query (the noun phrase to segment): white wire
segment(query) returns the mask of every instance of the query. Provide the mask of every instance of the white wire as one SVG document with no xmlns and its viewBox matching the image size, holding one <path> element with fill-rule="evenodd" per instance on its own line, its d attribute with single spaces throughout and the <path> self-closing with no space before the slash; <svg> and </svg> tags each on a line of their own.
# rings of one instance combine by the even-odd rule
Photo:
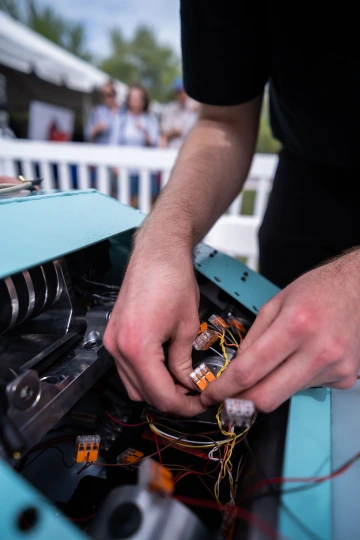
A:
<svg viewBox="0 0 360 540">
<path fill-rule="evenodd" d="M 218 458 L 214 457 L 213 453 L 219 450 L 219 448 L 220 447 L 216 446 L 210 450 L 208 454 L 209 459 L 213 461 L 220 461 L 220 458 Z"/>
<path fill-rule="evenodd" d="M 152 424 L 150 424 L 154 430 L 155 430 L 160 434 L 172 439 L 177 440 L 181 441 L 179 442 L 184 442 L 196 445 L 202 445 L 202 446 L 206 445 L 210 447 L 212 444 L 215 448 L 219 447 L 216 445 L 221 444 L 225 444 L 229 442 L 233 439 L 229 439 L 221 441 L 216 441 L 216 443 L 214 443 L 203 441 L 193 441 L 174 436 L 162 431 L 156 427 Z"/>
<path fill-rule="evenodd" d="M 239 461 L 236 474 L 235 479 L 235 486 L 238 483 L 239 479 L 239 473 L 240 469 L 243 459 L 244 456 L 242 455 L 239 460 Z"/>
<path fill-rule="evenodd" d="M 218 355 L 223 359 L 224 359 L 223 355 L 218 351 L 212 347 L 209 348 Z"/>
<path fill-rule="evenodd" d="M 227 504 L 231 504 L 230 503 L 235 506 L 235 502 L 233 494 L 233 491 L 230 485 L 230 502 Z M 227 469 L 227 473 L 232 484 L 234 486 L 232 474 L 229 469 L 228 471 Z"/>
<path fill-rule="evenodd" d="M 0 193 L 1 195 L 5 194 L 12 193 L 28 189 L 32 187 L 32 182 L 28 181 L 27 182 L 23 182 L 19 184 L 8 183 L 4 184 L 0 184 Z"/>
</svg>

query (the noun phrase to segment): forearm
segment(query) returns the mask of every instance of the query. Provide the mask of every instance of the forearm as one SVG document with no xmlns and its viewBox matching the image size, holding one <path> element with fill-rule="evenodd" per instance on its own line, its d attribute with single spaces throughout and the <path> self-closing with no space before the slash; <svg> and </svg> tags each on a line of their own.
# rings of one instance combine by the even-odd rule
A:
<svg viewBox="0 0 360 540">
<path fill-rule="evenodd" d="M 198 122 L 190 133 L 181 151 L 168 184 L 162 193 L 156 205 L 137 236 L 137 244 L 142 243 L 142 239 L 157 238 L 161 245 L 180 243 L 190 250 L 199 242 L 240 191 L 247 176 L 253 154 L 256 141 L 261 97 L 251 102 L 237 107 L 214 107 L 204 106 Z"/>
</svg>

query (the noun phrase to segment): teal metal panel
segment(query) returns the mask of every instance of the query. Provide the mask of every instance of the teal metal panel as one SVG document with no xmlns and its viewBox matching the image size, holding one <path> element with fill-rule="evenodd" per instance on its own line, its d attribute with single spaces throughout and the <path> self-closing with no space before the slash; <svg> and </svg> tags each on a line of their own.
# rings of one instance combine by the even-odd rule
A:
<svg viewBox="0 0 360 540">
<path fill-rule="evenodd" d="M 89 538 L 75 527 L 69 520 L 56 514 L 56 510 L 33 488 L 18 474 L 13 471 L 10 467 L 0 460 L 0 537 L 4 540 L 50 540 L 85 540 Z M 37 512 L 38 519 L 31 530 L 22 531 L 18 526 L 19 515 L 25 510 L 31 508 Z"/>
<path fill-rule="evenodd" d="M 291 398 L 284 458 L 283 476 L 295 478 L 328 475 L 331 471 L 331 389 L 319 388 L 300 392 Z M 285 506 L 280 509 L 279 524 L 280 532 L 288 538 L 295 540 L 307 540 L 311 538 L 318 538 L 324 540 L 331 540 L 332 536 L 331 518 L 332 502 L 332 491 L 331 482 L 324 482 L 305 490 L 294 493 L 283 495 L 282 500 Z M 282 486 L 283 490 L 292 489 L 304 484 L 288 483 Z"/>
<path fill-rule="evenodd" d="M 353 388 L 347 390 L 331 389 L 331 420 L 332 442 L 332 471 L 336 470 L 358 453 L 360 446 L 360 418 L 358 411 L 360 400 L 360 379 Z M 348 470 L 332 480 L 332 507 L 333 539 L 359 540 L 360 535 L 359 489 L 360 483 L 360 462 L 358 459 Z"/>
<path fill-rule="evenodd" d="M 229 256 L 219 252 L 204 244 L 200 244 L 196 250 L 195 257 L 195 268 L 201 273 L 221 288 L 255 314 L 257 314 L 262 305 L 272 298 L 280 289 L 258 273 L 250 269 L 243 263 Z"/>
<path fill-rule="evenodd" d="M 59 192 L 28 197 L 6 199 L 0 200 L 0 229 L 2 233 L 2 238 L 0 246 L 0 278 L 54 259 L 95 243 L 132 228 L 139 226 L 145 217 L 141 212 L 130 207 L 123 205 L 116 200 L 95 190 Z"/>
</svg>

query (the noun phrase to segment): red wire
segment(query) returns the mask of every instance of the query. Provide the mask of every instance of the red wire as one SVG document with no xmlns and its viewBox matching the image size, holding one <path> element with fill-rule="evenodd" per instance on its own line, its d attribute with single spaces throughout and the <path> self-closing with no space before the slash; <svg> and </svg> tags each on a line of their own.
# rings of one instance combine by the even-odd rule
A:
<svg viewBox="0 0 360 540">
<path fill-rule="evenodd" d="M 182 474 L 181 470 L 180 473 L 179 471 L 173 479 L 173 484 L 174 486 L 177 482 L 179 477 L 180 478 Z"/>
<path fill-rule="evenodd" d="M 141 426 L 147 424 L 147 422 L 143 422 L 134 424 L 125 423 L 120 421 L 112 416 L 108 411 L 105 411 L 105 413 L 111 420 L 120 425 L 126 427 L 136 427 Z"/>
<path fill-rule="evenodd" d="M 160 466 L 161 465 L 163 464 L 162 457 L 159 445 L 158 438 L 157 434 L 154 431 L 154 438 L 158 454 Z"/>
<path fill-rule="evenodd" d="M 275 477 L 260 481 L 248 490 L 245 494 L 243 498 L 245 499 L 254 491 L 262 487 L 267 485 L 287 483 L 320 483 L 334 478 L 342 474 L 353 465 L 353 464 L 360 456 L 360 452 L 359 452 L 354 456 L 346 463 L 336 470 L 326 475 L 320 476 L 319 477 L 295 478 Z"/>
<path fill-rule="evenodd" d="M 227 507 L 226 510 L 230 513 L 234 513 L 238 517 L 257 526 L 261 530 L 269 537 L 275 540 L 279 540 L 279 532 L 270 525 L 264 521 L 247 510 L 238 506 L 233 507 Z M 181 502 L 187 505 L 192 506 L 196 506 L 213 509 L 219 511 L 225 510 L 217 503 L 213 501 L 209 500 L 205 500 L 197 499 L 189 497 L 181 496 L 174 497 Z"/>
<path fill-rule="evenodd" d="M 191 474 L 195 474 L 201 476 L 207 476 L 207 473 L 203 473 L 198 471 L 187 471 L 179 476 L 179 475 L 174 479 L 173 484 L 175 485 L 182 479 L 186 476 Z"/>
<path fill-rule="evenodd" d="M 83 518 L 76 518 L 66 517 L 64 518 L 72 521 L 75 522 L 82 522 L 87 521 L 95 517 L 96 515 L 97 514 L 93 514 Z"/>
</svg>

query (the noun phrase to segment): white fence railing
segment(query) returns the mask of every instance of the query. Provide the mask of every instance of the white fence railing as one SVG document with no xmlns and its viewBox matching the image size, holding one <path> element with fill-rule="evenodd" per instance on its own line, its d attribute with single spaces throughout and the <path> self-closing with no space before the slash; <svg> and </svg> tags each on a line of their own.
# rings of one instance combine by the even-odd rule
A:
<svg viewBox="0 0 360 540">
<path fill-rule="evenodd" d="M 166 184 L 177 155 L 176 150 L 123 147 L 111 147 L 81 143 L 66 143 L 36 142 L 24 140 L 8 140 L 0 139 L 0 174 L 15 176 L 22 174 L 26 178 L 32 178 L 39 175 L 44 178 L 42 186 L 44 190 L 59 189 L 66 191 L 74 188 L 87 189 L 92 187 L 117 198 L 125 204 L 133 204 L 146 214 L 151 210 L 154 192 L 154 182 L 161 188 Z M 226 214 L 222 216 L 208 234 L 205 240 L 215 248 L 237 256 L 245 256 L 250 267 L 256 267 L 258 251 L 257 244 L 257 231 L 265 209 L 277 162 L 277 156 L 257 154 L 254 159 L 244 191 L 253 192 L 254 200 L 251 215 L 242 215 L 242 207 L 244 192 L 235 199 Z M 134 173 L 139 177 L 134 187 Z"/>
</svg>

